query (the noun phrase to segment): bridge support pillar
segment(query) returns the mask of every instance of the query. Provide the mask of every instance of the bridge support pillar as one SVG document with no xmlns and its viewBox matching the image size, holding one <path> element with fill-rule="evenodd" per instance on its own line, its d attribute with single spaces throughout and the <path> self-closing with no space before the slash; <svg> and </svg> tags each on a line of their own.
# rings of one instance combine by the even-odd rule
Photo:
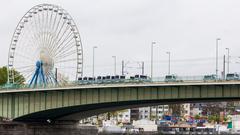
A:
<svg viewBox="0 0 240 135">
<path fill-rule="evenodd" d="M 82 135 L 86 135 L 84 134 L 93 135 L 97 135 L 98 131 L 98 129 L 94 126 L 85 126 L 77 124 L 69 123 L 62 123 L 48 124 L 32 123 L 28 123 L 8 122 L 4 122 L 0 123 L 0 134 L 13 135 L 77 135 L 75 134 Z"/>
</svg>

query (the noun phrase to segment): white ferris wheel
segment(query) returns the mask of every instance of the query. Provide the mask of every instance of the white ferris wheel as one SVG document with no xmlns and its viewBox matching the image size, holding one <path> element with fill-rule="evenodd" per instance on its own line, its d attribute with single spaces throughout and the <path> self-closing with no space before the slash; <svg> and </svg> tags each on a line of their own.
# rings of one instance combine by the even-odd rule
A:
<svg viewBox="0 0 240 135">
<path fill-rule="evenodd" d="M 20 75 L 26 79 L 24 83 L 35 86 L 38 85 L 58 84 L 69 81 L 73 81 L 82 76 L 83 72 L 83 52 L 82 45 L 79 33 L 77 27 L 72 18 L 65 10 L 58 6 L 50 4 L 42 4 L 33 7 L 22 17 L 18 24 L 12 37 L 12 38 L 9 50 L 8 63 L 8 83 L 19 83 L 16 78 Z M 16 71 L 19 73 L 17 75 Z"/>
</svg>

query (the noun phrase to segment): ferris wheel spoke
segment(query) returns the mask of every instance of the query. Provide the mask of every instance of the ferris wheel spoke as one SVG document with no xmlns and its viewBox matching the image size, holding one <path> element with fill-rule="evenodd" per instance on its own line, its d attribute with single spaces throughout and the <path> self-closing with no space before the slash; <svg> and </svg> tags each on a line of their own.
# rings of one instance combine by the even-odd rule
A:
<svg viewBox="0 0 240 135">
<path fill-rule="evenodd" d="M 61 38 L 59 38 L 59 42 L 61 41 L 63 42 L 59 43 L 59 47 L 61 45 L 69 39 L 69 37 L 71 39 L 73 39 L 73 38 L 73 34 L 74 35 L 72 31 L 67 32 L 69 33 L 65 32 Z M 65 38 L 62 37 L 65 35 Z M 67 34 L 66 35 L 66 33 L 67 33 Z M 71 38 L 70 37 L 72 37 L 72 38 Z M 64 40 L 62 40 L 62 39 L 63 39 Z"/>
<path fill-rule="evenodd" d="M 57 31 L 59 27 L 61 21 L 60 21 L 62 17 L 62 14 L 59 18 L 57 25 L 54 31 L 54 33 L 57 33 Z M 51 51 L 53 47 L 52 44 L 55 44 L 53 43 L 57 41 L 51 40 L 49 46 L 50 44 L 50 49 Z M 54 39 L 57 40 L 57 36 L 58 38 L 57 34 Z M 58 14 L 57 11 L 56 14 Z"/>
<path fill-rule="evenodd" d="M 62 54 L 58 54 L 60 55 L 54 58 L 56 60 L 63 58 L 67 58 L 67 57 L 72 55 L 76 55 L 76 50 L 71 50 L 73 51 L 63 52 Z"/>
<path fill-rule="evenodd" d="M 66 36 L 67 31 L 69 31 L 67 35 L 71 33 L 71 30 L 68 28 L 70 28 L 68 24 L 66 27 L 65 25 L 65 28 L 61 35 L 61 37 L 59 34 L 59 38 L 58 42 L 60 42 L 62 38 L 63 39 L 65 38 L 63 38 L 65 34 Z"/>
<path fill-rule="evenodd" d="M 50 35 L 49 33 L 48 44 L 47 42 L 48 46 L 48 47 L 50 51 L 51 46 L 50 46 L 53 39 L 52 32 Z M 57 13 L 56 13 L 54 19 L 53 25 L 50 25 L 50 30 L 53 31 L 54 31 L 55 26 L 54 28 L 56 21 L 57 17 Z M 56 12 L 55 11 L 53 9 L 52 13 Z"/>
<path fill-rule="evenodd" d="M 40 30 L 39 31 L 41 35 L 41 39 L 40 37 L 41 41 L 41 44 L 42 42 L 41 47 L 44 47 L 44 23 L 45 19 L 44 18 L 44 13 L 42 8 L 41 11 L 40 10 L 38 16 L 39 14 L 39 19 L 38 17 L 39 21 L 39 26 Z"/>
<path fill-rule="evenodd" d="M 18 69 L 19 72 L 23 73 L 30 72 L 35 70 L 35 68 L 29 68 L 22 70 Z"/>
<path fill-rule="evenodd" d="M 57 61 L 54 63 L 61 63 L 59 62 L 63 63 L 72 61 L 76 61 L 77 59 L 78 58 L 74 58 L 72 59 L 66 59 Z"/>
<path fill-rule="evenodd" d="M 63 38 L 64 34 L 65 35 L 67 30 L 67 26 L 66 29 L 63 33 L 61 37 L 59 39 L 55 44 L 56 45 L 52 45 L 54 46 L 53 50 L 61 46 L 62 44 L 63 43 L 58 43 L 63 39 L 63 42 L 69 38 L 69 34 L 71 34 L 71 30 L 68 34 L 67 37 Z"/>
<path fill-rule="evenodd" d="M 21 31 L 23 36 L 21 36 L 18 42 L 20 42 L 17 44 L 26 44 L 26 40 L 24 43 L 23 39 L 24 41 L 24 34 L 25 36 L 26 30 L 29 28 L 26 28 Z M 28 32 L 27 37 L 25 37 L 26 38 L 32 39 L 33 38 L 29 38 L 28 35 L 30 35 L 28 31 L 27 34 Z M 28 47 L 27 45 L 26 47 Z"/>
<path fill-rule="evenodd" d="M 34 31 L 33 36 L 34 37 L 30 40 L 35 40 L 35 44 L 38 46 L 33 46 L 37 48 L 38 47 L 40 47 L 41 42 L 39 32 L 39 26 L 38 28 L 39 24 L 36 22 L 38 22 L 37 17 L 38 16 L 34 15 L 32 18 L 32 20 L 35 20 L 31 22 L 35 24 L 32 25 L 33 29 L 33 33 Z M 37 11 L 34 11 L 34 14 L 36 14 Z"/>
<path fill-rule="evenodd" d="M 45 17 L 44 12 L 44 11 L 43 8 L 41 12 L 42 17 L 41 21 L 42 19 L 41 25 L 42 23 L 41 27 L 42 39 L 43 40 L 42 43 L 43 43 L 42 46 L 44 47 L 45 42 L 44 37 L 44 30 L 45 26 L 44 25 L 45 19 L 44 15 Z"/>
<path fill-rule="evenodd" d="M 47 17 L 45 27 L 45 44 L 47 49 L 49 47 L 48 43 L 48 39 L 50 38 L 48 38 L 50 34 L 49 32 L 52 19 L 52 13 L 53 12 L 49 13 L 49 11 L 50 10 L 46 10 L 47 14 L 46 19 Z M 50 17 L 49 19 L 49 15 L 50 14 L 51 14 Z"/>
<path fill-rule="evenodd" d="M 27 58 L 25 60 L 28 60 L 28 61 L 36 61 L 29 56 L 26 56 L 25 54 L 21 54 L 19 52 L 14 53 L 16 54 L 15 56 L 17 55 L 18 57 Z M 19 55 L 19 56 L 18 55 Z"/>
<path fill-rule="evenodd" d="M 54 49 L 53 54 L 57 55 L 55 54 L 64 47 L 71 41 L 72 41 L 73 37 L 72 35 L 72 38 L 70 38 L 72 34 L 71 31 L 65 38 L 57 47 L 57 48 Z"/>
<path fill-rule="evenodd" d="M 46 75 L 46 82 L 48 82 L 54 83 L 52 82 L 51 81 L 51 79 L 49 75 L 49 72 L 47 72 Z M 49 80 L 50 80 L 50 81 L 49 81 Z"/>
<path fill-rule="evenodd" d="M 44 30 L 43 28 L 44 34 L 43 32 L 44 38 L 44 45 L 46 48 L 47 44 L 47 38 L 46 40 L 48 33 L 47 31 L 48 27 L 48 10 L 46 10 L 46 20 L 44 24 Z"/>
<path fill-rule="evenodd" d="M 29 27 L 24 28 L 23 33 L 24 31 L 22 38 L 23 39 L 28 38 L 31 40 L 24 40 L 26 41 L 21 44 L 29 44 L 27 43 L 32 44 L 37 44 L 38 45 L 34 39 L 35 39 L 35 33 L 34 35 L 35 31 L 34 33 L 33 30 L 32 31 L 30 25 L 31 27 L 33 22 L 31 22 Z M 27 37 L 24 36 L 25 34 L 26 36 Z M 28 42 L 28 43 L 25 42 L 29 41 Z M 29 37 L 30 36 L 32 37 Z"/>
<path fill-rule="evenodd" d="M 54 51 L 54 58 L 58 56 L 61 52 L 65 52 L 71 49 L 75 46 L 77 45 L 75 44 L 77 43 L 73 42 L 70 43 L 71 40 L 65 44 L 62 48 L 58 48 L 56 51 L 55 53 Z"/>
<path fill-rule="evenodd" d="M 40 42 L 40 44 L 43 44 L 42 36 L 41 33 L 42 33 L 42 25 L 41 25 L 41 19 L 40 19 L 41 17 L 40 17 L 41 16 L 39 11 L 37 11 L 37 18 L 36 21 L 37 21 L 38 33 L 39 34 L 39 42 Z M 39 9 L 36 9 L 39 10 Z M 41 36 L 40 35 L 41 35 Z M 41 47 L 41 46 L 40 46 Z"/>
<path fill-rule="evenodd" d="M 26 82 L 30 82 L 31 79 L 33 74 L 35 73 L 35 71 L 31 71 L 33 72 L 26 73 L 24 77 L 25 77 L 26 81 L 25 79 Z"/>
<path fill-rule="evenodd" d="M 59 54 L 55 57 L 53 58 L 56 60 L 60 58 L 67 58 L 67 56 L 74 55 L 76 55 L 76 52 L 78 51 L 74 50 L 68 50 L 64 51 Z"/>
<path fill-rule="evenodd" d="M 31 72 L 27 72 L 20 74 L 22 75 L 16 76 L 15 75 L 16 78 L 21 77 L 23 76 L 26 82 L 27 81 L 28 83 L 28 80 L 29 82 L 32 75 L 33 73 L 34 75 L 34 71 Z M 19 81 L 20 81 L 20 80 L 19 79 Z"/>
<path fill-rule="evenodd" d="M 49 49 L 49 42 L 51 37 L 51 33 L 50 32 L 52 29 L 51 25 L 52 27 L 51 23 L 52 24 L 53 10 L 51 11 L 50 20 L 48 26 L 48 34 L 46 38 L 48 47 Z"/>
<path fill-rule="evenodd" d="M 70 69 L 68 68 L 72 69 L 75 69 L 77 67 L 64 66 L 60 66 L 62 67 L 58 67 L 58 69 Z"/>
<path fill-rule="evenodd" d="M 17 69 L 23 69 L 31 67 L 35 67 L 35 65 L 29 65 L 27 66 L 15 67 Z"/>
<path fill-rule="evenodd" d="M 37 15 L 35 15 L 34 19 L 36 27 L 34 28 L 36 28 L 37 40 L 39 44 L 39 46 L 37 47 L 41 48 L 41 44 L 43 44 L 43 42 L 41 32 L 42 31 L 41 26 L 40 15 L 38 14 L 42 13 L 38 11 L 40 9 L 37 9 L 36 13 L 37 12 Z"/>
<path fill-rule="evenodd" d="M 76 46 L 76 42 L 73 40 L 72 39 L 74 38 L 70 39 L 69 41 L 65 42 L 65 43 L 61 48 L 57 48 L 55 52 L 54 51 L 55 56 L 59 55 L 57 54 L 66 50 L 68 50 L 75 47 Z"/>
<path fill-rule="evenodd" d="M 55 49 L 55 47 L 58 43 L 59 41 L 59 35 L 61 32 L 66 21 L 65 19 L 61 26 L 59 31 L 58 32 L 57 37 L 56 35 L 56 39 L 58 39 L 55 43 L 54 41 L 54 44 L 50 45 L 54 47 L 50 50 L 53 51 L 51 50 Z"/>
</svg>

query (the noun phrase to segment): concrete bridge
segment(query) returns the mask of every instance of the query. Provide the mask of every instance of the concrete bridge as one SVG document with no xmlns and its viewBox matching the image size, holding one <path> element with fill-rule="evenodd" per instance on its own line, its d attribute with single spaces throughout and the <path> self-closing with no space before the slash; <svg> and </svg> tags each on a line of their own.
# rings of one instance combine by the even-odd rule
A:
<svg viewBox="0 0 240 135">
<path fill-rule="evenodd" d="M 77 120 L 102 113 L 110 111 L 137 107 L 150 106 L 160 104 L 196 102 L 217 101 L 224 101 L 240 99 L 240 82 L 228 82 L 205 82 L 186 83 L 188 82 L 180 83 L 156 83 L 126 84 L 93 85 L 86 85 L 73 87 L 61 88 L 37 89 L 7 90 L 0 90 L 0 116 L 11 119 L 15 121 L 32 122 L 45 122 L 48 120 Z"/>
</svg>

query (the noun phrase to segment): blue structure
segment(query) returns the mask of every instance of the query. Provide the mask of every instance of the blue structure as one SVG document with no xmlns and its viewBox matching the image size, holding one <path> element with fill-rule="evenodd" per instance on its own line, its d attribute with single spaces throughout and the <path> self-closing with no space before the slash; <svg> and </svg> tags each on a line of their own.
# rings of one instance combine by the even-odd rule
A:
<svg viewBox="0 0 240 135">
<path fill-rule="evenodd" d="M 34 74 L 30 82 L 29 87 L 34 86 L 32 87 L 36 87 L 37 85 L 45 87 L 46 86 L 46 82 L 45 77 L 43 70 L 43 62 L 41 61 L 37 61 L 36 64 L 36 69 Z"/>
</svg>

